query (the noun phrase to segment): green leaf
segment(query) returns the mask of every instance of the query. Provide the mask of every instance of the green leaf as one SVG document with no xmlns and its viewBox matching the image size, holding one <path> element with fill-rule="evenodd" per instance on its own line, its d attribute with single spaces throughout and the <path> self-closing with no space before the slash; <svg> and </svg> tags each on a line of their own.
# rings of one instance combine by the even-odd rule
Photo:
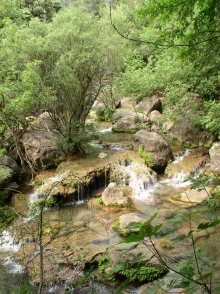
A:
<svg viewBox="0 0 220 294">
<path fill-rule="evenodd" d="M 181 241 L 187 238 L 188 237 L 184 234 L 182 234 L 177 237 L 172 239 L 172 241 Z"/>
<path fill-rule="evenodd" d="M 114 293 L 115 294 L 120 294 L 122 289 L 128 284 L 129 280 L 128 277 L 126 280 L 121 283 Z"/>
<path fill-rule="evenodd" d="M 163 237 L 164 237 L 173 233 L 177 231 L 178 231 L 179 228 L 175 228 L 175 229 L 170 230 L 164 233 L 162 233 L 158 236 Z"/>
<path fill-rule="evenodd" d="M 144 236 L 139 236 L 135 234 L 131 233 L 133 234 L 131 234 L 127 237 L 122 240 L 123 241 L 119 243 L 126 243 L 139 242 L 143 240 L 144 238 Z"/>
<path fill-rule="evenodd" d="M 216 287 L 215 286 L 214 291 L 215 291 L 219 293 L 220 293 L 220 286 Z"/>
<path fill-rule="evenodd" d="M 217 219 L 212 222 L 203 223 L 199 224 L 200 225 L 196 228 L 202 230 L 206 229 L 210 227 L 213 227 L 219 224 L 220 222 L 220 220 L 218 219 Z"/>
<path fill-rule="evenodd" d="M 142 260 L 143 258 L 143 254 L 142 253 L 138 253 L 136 256 L 135 255 L 131 261 L 131 265 L 132 265 Z"/>
<path fill-rule="evenodd" d="M 199 281 L 204 280 L 213 276 L 213 273 L 211 272 L 206 274 L 205 274 L 198 279 Z"/>
<path fill-rule="evenodd" d="M 114 274 L 112 273 L 116 273 L 123 269 L 126 265 L 126 263 L 124 262 L 121 263 L 116 265 L 109 270 L 109 273 Z"/>
</svg>

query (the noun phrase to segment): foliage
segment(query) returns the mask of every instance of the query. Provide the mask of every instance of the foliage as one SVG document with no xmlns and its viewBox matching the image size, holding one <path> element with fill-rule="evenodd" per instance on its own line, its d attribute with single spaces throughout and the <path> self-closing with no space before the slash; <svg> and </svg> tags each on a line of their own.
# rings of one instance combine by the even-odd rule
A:
<svg viewBox="0 0 220 294">
<path fill-rule="evenodd" d="M 99 197 L 97 200 L 98 204 L 101 206 L 103 206 L 104 203 L 103 202 L 102 197 Z"/>
<path fill-rule="evenodd" d="M 148 153 L 144 151 L 144 148 L 142 144 L 138 150 L 138 153 L 141 157 L 145 159 L 146 162 L 149 167 L 152 167 L 154 164 L 152 157 Z"/>
<path fill-rule="evenodd" d="M 114 275 L 110 273 L 106 273 L 106 269 L 110 266 L 112 262 L 108 253 L 107 252 L 100 258 L 98 267 L 100 275 L 106 280 L 111 282 L 115 281 L 115 279 Z"/>
<path fill-rule="evenodd" d="M 0 227 L 3 228 L 5 227 L 15 219 L 16 215 L 15 213 L 10 207 L 6 206 L 1 206 L 0 209 Z"/>
<path fill-rule="evenodd" d="M 129 281 L 147 282 L 152 281 L 156 278 L 160 277 L 164 272 L 164 270 L 155 268 L 155 267 L 146 266 L 142 266 L 138 267 L 138 265 L 135 265 L 135 269 L 134 267 L 130 268 L 124 268 L 117 273 L 129 279 Z"/>
</svg>

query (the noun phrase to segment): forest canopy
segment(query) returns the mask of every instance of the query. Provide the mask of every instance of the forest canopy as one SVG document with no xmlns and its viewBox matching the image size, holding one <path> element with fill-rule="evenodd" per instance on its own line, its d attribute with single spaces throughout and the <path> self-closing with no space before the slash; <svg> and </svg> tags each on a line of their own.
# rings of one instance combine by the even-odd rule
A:
<svg viewBox="0 0 220 294">
<path fill-rule="evenodd" d="M 220 92 L 219 69 L 219 49 L 220 23 L 219 19 L 220 3 L 214 0 L 203 1 L 195 0 L 174 1 L 176 0 L 153 1 L 147 0 L 111 1 L 109 5 L 107 1 L 77 0 L 72 1 L 30 0 L 13 1 L 5 0 L 0 3 L 0 73 L 1 77 L 0 88 L 0 122 L 1 150 L 9 152 L 17 152 L 21 160 L 22 156 L 19 146 L 22 134 L 28 127 L 27 117 L 32 115 L 37 116 L 44 110 L 49 111 L 55 123 L 62 147 L 69 153 L 73 153 L 93 137 L 93 129 L 85 125 L 85 120 L 94 102 L 98 97 L 104 100 L 110 111 L 114 104 L 113 100 L 130 95 L 136 102 L 153 94 L 163 95 L 166 99 L 164 115 L 176 120 L 182 115 L 183 109 L 193 107 L 195 114 L 193 119 L 197 125 L 206 130 L 215 138 L 220 138 L 219 125 L 219 113 L 220 109 L 219 96 Z"/>
</svg>

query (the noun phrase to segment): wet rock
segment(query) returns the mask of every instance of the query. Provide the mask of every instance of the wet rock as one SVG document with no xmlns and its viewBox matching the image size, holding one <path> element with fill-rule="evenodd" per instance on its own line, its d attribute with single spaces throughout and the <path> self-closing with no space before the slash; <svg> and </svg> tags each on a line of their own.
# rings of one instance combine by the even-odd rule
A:
<svg viewBox="0 0 220 294">
<path fill-rule="evenodd" d="M 58 147 L 57 146 L 57 138 L 53 135 L 51 133 L 37 130 L 29 130 L 24 133 L 22 137 L 22 141 L 26 156 L 32 164 L 38 168 L 40 168 L 44 169 L 54 167 L 56 166 L 55 161 L 56 158 L 63 158 L 64 154 L 62 150 Z"/>
<path fill-rule="evenodd" d="M 104 205 L 109 206 L 126 205 L 128 204 L 128 199 L 127 197 L 119 187 L 116 183 L 111 182 L 108 186 L 104 191 L 102 195 L 102 200 L 104 204 Z"/>
<path fill-rule="evenodd" d="M 119 222 L 120 228 L 125 234 L 130 233 L 130 229 L 126 228 L 132 226 L 133 226 L 138 223 L 142 223 L 146 221 L 146 219 L 142 217 L 141 217 L 136 213 L 128 213 L 130 214 L 125 214 L 120 216 L 119 218 Z"/>
<path fill-rule="evenodd" d="M 161 111 L 162 107 L 162 103 L 161 99 L 155 96 L 154 96 L 150 98 L 147 98 L 136 105 L 136 110 L 144 112 L 148 114 L 155 110 Z"/>
<path fill-rule="evenodd" d="M 152 132 L 145 130 L 141 130 L 132 136 L 132 144 L 135 149 L 138 149 L 143 147 L 143 151 L 150 155 L 153 161 L 153 164 L 152 169 L 159 170 L 163 170 L 166 166 L 168 162 L 168 161 L 173 159 L 172 151 L 168 142 L 158 134 L 156 132 Z"/>
<path fill-rule="evenodd" d="M 102 159 L 106 158 L 107 156 L 107 154 L 103 152 L 99 153 L 98 157 Z"/>
<path fill-rule="evenodd" d="M 202 191 L 194 190 L 190 190 L 190 189 L 180 194 L 181 195 L 180 200 L 180 201 L 184 202 L 195 203 L 200 203 L 206 199 L 211 195 L 211 192 L 209 187 L 206 187 L 206 190 L 200 190 Z"/>
<path fill-rule="evenodd" d="M 211 169 L 215 174 L 220 175 L 220 144 L 219 142 L 215 142 L 217 143 L 214 143 L 212 147 L 209 151 L 211 163 Z"/>
</svg>

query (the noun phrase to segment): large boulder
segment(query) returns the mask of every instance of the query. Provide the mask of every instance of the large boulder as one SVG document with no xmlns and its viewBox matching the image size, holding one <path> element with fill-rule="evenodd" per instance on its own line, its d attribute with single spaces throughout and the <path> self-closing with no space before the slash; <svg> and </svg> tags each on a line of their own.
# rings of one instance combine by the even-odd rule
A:
<svg viewBox="0 0 220 294">
<path fill-rule="evenodd" d="M 19 173 L 20 169 L 15 160 L 7 155 L 1 155 L 0 158 L 0 165 L 5 166 L 11 169 L 13 175 L 17 175 Z"/>
<path fill-rule="evenodd" d="M 166 167 L 168 162 L 173 159 L 173 156 L 171 148 L 168 142 L 156 132 L 152 132 L 145 130 L 141 130 L 136 133 L 136 134 L 132 135 L 132 144 L 135 149 L 140 149 L 140 148 L 148 154 L 152 158 L 153 162 L 152 170 L 153 169 L 158 170 L 162 170 Z"/>
<path fill-rule="evenodd" d="M 53 119 L 52 120 L 52 115 L 48 112 L 44 112 L 35 119 L 32 125 L 34 127 L 40 130 L 48 131 L 55 131 L 56 129 L 56 125 Z"/>
<path fill-rule="evenodd" d="M 128 197 L 123 192 L 117 184 L 113 182 L 112 181 L 104 191 L 102 195 L 102 200 L 104 204 L 104 205 L 109 206 L 123 205 L 127 205 L 129 203 L 128 201 Z"/>
<path fill-rule="evenodd" d="M 48 132 L 36 130 L 29 130 L 24 133 L 22 137 L 22 141 L 25 152 L 26 155 L 29 161 L 35 166 L 39 168 L 43 168 L 44 169 L 54 167 L 56 166 L 56 159 L 61 158 L 65 155 L 64 154 L 62 150 L 58 147 L 57 146 L 57 138 L 52 134 Z"/>
<path fill-rule="evenodd" d="M 155 96 L 152 96 L 154 97 L 144 99 L 144 100 L 140 102 L 140 103 L 136 105 L 136 110 L 141 111 L 148 114 L 155 110 L 158 110 L 160 112 L 162 108 L 162 103 L 161 99 Z"/>
<path fill-rule="evenodd" d="M 128 118 L 124 117 L 126 118 L 122 118 L 115 123 L 113 129 L 112 127 L 112 131 L 117 132 L 122 132 L 133 133 L 137 131 L 138 129 L 139 131 L 139 126 L 136 124 L 132 118 Z"/>
<path fill-rule="evenodd" d="M 112 119 L 114 123 L 115 122 L 116 122 L 122 118 L 129 118 L 133 120 L 134 122 L 139 123 L 143 123 L 150 124 L 151 122 L 149 118 L 150 117 L 148 117 L 142 113 L 137 112 L 133 110 L 121 109 L 117 109 L 113 115 Z"/>
<path fill-rule="evenodd" d="M 181 142 L 189 145 L 189 147 L 210 145 L 210 140 L 208 139 L 208 135 L 207 131 L 202 130 L 194 124 L 192 120 L 187 116 L 185 116 L 176 121 L 172 127 L 170 128 L 169 133 L 170 136 L 177 139 Z"/>
<path fill-rule="evenodd" d="M 163 117 L 163 116 L 158 110 L 154 110 L 150 113 L 150 117 L 151 121 L 159 125 L 160 124 L 161 124 Z"/>
<path fill-rule="evenodd" d="M 211 163 L 211 169 L 215 174 L 220 175 L 220 142 L 215 142 L 217 143 L 214 143 L 212 147 L 209 151 Z"/>
<path fill-rule="evenodd" d="M 1 188 L 4 187 L 4 190 L 0 191 L 0 197 L 4 196 L 8 196 L 7 197 L 11 194 L 10 184 L 9 184 L 15 177 L 19 173 L 20 169 L 17 164 L 15 160 L 10 157 L 6 155 L 1 155 L 0 158 L 0 186 Z"/>
</svg>

